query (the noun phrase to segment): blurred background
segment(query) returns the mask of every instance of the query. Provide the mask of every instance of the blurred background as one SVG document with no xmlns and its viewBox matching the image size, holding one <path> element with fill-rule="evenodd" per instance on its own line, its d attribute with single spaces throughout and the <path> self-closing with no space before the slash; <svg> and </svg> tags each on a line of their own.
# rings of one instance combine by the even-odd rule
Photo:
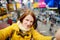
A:
<svg viewBox="0 0 60 40">
<path fill-rule="evenodd" d="M 37 19 L 35 27 L 36 26 L 37 27 L 36 30 L 40 33 L 44 35 L 48 35 L 47 36 L 49 35 L 54 36 L 54 35 L 56 32 L 58 28 L 59 30 L 60 26 L 60 0 L 0 0 L 0 29 L 2 29 L 8 26 L 14 24 L 12 23 L 16 23 L 18 18 L 22 15 L 23 15 L 24 8 L 25 9 L 29 9 L 33 11 Z"/>
</svg>

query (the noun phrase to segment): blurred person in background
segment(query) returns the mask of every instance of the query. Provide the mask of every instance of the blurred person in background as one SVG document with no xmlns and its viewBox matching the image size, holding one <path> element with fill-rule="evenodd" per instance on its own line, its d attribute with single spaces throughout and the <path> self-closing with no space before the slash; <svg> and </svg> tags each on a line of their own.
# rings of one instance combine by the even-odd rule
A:
<svg viewBox="0 0 60 40">
<path fill-rule="evenodd" d="M 29 10 L 25 10 L 24 14 L 22 15 L 21 16 L 17 22 L 18 23 L 15 23 L 6 28 L 0 30 L 0 40 L 52 40 L 55 39 L 51 36 L 45 36 L 39 33 L 34 29 L 34 25 L 36 20 L 36 18 L 33 12 Z"/>
</svg>

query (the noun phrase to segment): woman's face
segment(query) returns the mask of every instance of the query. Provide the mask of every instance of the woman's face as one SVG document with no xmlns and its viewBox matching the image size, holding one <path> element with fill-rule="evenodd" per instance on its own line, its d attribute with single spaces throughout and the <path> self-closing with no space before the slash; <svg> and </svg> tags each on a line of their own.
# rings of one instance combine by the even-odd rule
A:
<svg viewBox="0 0 60 40">
<path fill-rule="evenodd" d="M 32 16 L 30 15 L 28 15 L 23 19 L 22 24 L 26 29 L 27 29 L 31 28 L 33 24 L 34 20 Z"/>
</svg>

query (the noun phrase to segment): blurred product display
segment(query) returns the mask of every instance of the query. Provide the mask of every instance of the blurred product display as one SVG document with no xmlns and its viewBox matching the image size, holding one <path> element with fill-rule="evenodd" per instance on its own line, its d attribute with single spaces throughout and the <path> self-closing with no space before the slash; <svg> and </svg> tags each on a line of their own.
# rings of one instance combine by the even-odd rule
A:
<svg viewBox="0 0 60 40">
<path fill-rule="evenodd" d="M 0 7 L 0 16 L 2 16 L 6 14 L 7 14 L 6 8 Z"/>
<path fill-rule="evenodd" d="M 12 3 L 8 3 L 10 4 L 7 4 L 7 7 L 8 11 L 13 11 L 14 9 L 12 8 L 14 8 Z"/>
<path fill-rule="evenodd" d="M 10 25 L 5 22 L 0 22 L 0 30 L 9 26 Z"/>
<path fill-rule="evenodd" d="M 60 28 L 58 27 L 60 25 L 60 0 L 0 0 L 0 24 L 1 22 L 7 22 L 9 25 L 12 25 L 14 23 L 17 22 L 18 19 L 21 15 L 23 15 L 23 12 L 27 9 L 32 10 L 35 14 L 37 19 L 36 26 L 38 26 L 38 28 L 37 29 L 39 32 L 43 33 L 44 35 L 49 35 L 49 34 L 47 34 L 47 32 L 49 32 L 48 30 L 49 30 L 51 24 L 51 20 L 53 19 L 55 23 L 54 23 L 54 27 L 53 26 L 54 34 L 57 28 Z M 46 33 L 41 32 L 43 30 L 47 31 Z M 42 26 L 40 31 L 40 26 Z M 59 24 L 57 27 L 57 24 Z M 46 29 L 43 28 L 45 27 Z M 45 26 L 43 27 L 43 26 Z M 54 28 L 55 27 L 55 29 Z M 4 23 L 3 23 L 4 24 Z M 56 26 L 55 25 L 56 25 Z M 51 32 L 50 33 L 51 33 Z"/>
</svg>

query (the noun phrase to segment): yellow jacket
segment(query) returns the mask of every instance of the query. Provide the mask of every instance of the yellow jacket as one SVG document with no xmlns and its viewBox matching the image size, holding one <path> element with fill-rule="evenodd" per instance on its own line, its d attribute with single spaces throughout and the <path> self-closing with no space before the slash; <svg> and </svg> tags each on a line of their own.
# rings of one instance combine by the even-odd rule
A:
<svg viewBox="0 0 60 40">
<path fill-rule="evenodd" d="M 30 35 L 28 36 L 21 37 L 19 34 L 16 33 L 20 33 L 19 30 L 18 25 L 16 23 L 4 29 L 0 30 L 0 40 L 4 40 L 9 36 L 11 35 L 13 29 L 14 30 L 15 30 L 11 38 L 11 40 L 30 40 L 32 38 L 31 35 L 32 34 L 33 35 L 33 39 L 36 40 L 51 40 L 52 37 L 50 36 L 44 36 L 40 34 L 35 30 L 32 28 L 31 29 L 29 32 L 26 33 Z"/>
</svg>

